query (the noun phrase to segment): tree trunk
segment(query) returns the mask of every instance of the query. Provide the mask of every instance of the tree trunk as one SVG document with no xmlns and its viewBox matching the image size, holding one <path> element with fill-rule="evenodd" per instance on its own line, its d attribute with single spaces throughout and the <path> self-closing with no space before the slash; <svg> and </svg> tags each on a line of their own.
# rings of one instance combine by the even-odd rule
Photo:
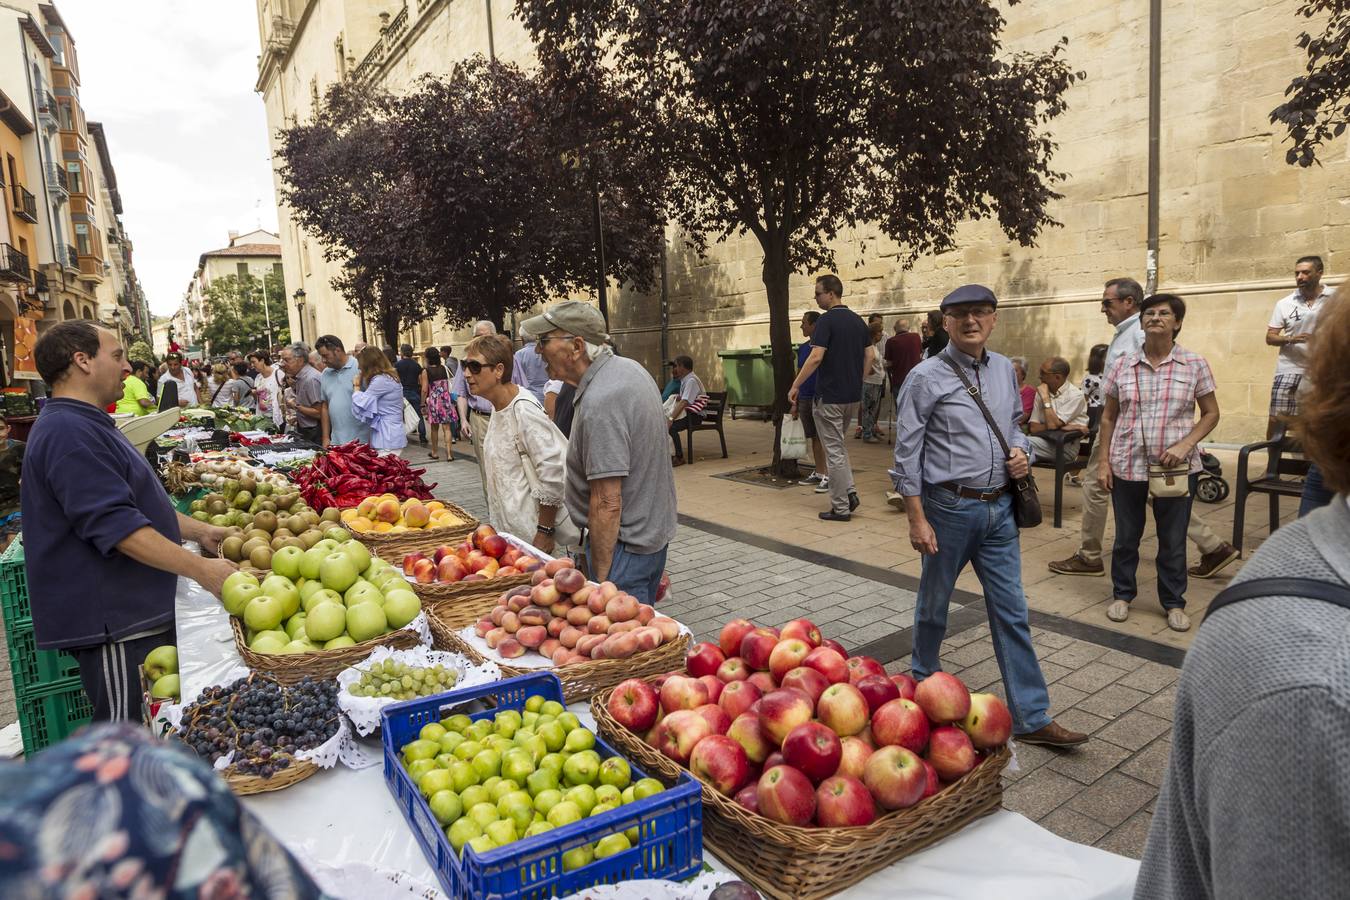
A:
<svg viewBox="0 0 1350 900">
<path fill-rule="evenodd" d="M 783 417 L 790 407 L 786 396 L 796 375 L 796 356 L 791 331 L 788 282 L 787 243 L 785 236 L 771 235 L 765 250 L 762 279 L 765 286 L 770 317 L 770 342 L 772 346 L 772 364 L 774 375 L 774 403 L 772 411 L 774 425 L 773 470 L 780 477 L 795 478 L 800 477 L 796 460 L 783 460 L 779 451 Z"/>
<path fill-rule="evenodd" d="M 397 351 L 399 344 L 399 331 L 400 317 L 397 312 L 391 309 L 386 309 L 381 312 L 380 330 L 386 346 L 394 347 Z"/>
</svg>

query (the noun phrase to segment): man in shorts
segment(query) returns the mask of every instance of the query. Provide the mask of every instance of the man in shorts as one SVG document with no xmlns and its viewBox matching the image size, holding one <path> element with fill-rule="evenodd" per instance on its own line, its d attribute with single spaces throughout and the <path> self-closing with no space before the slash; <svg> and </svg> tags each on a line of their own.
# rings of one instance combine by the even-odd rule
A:
<svg viewBox="0 0 1350 900">
<path fill-rule="evenodd" d="M 1315 327 L 1315 318 L 1324 301 L 1331 296 L 1331 291 L 1322 285 L 1323 261 L 1319 256 L 1311 255 L 1297 259 L 1295 269 L 1296 290 L 1278 301 L 1268 325 L 1266 344 L 1280 348 L 1271 393 L 1267 438 L 1272 438 L 1280 420 L 1298 415 L 1298 391 L 1308 359 L 1308 341 Z"/>
</svg>

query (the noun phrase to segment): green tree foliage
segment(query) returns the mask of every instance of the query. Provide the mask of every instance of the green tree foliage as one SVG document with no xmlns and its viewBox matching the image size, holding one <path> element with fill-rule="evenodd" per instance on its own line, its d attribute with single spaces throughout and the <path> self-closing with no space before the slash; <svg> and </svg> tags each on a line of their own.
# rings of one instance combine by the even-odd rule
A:
<svg viewBox="0 0 1350 900">
<path fill-rule="evenodd" d="M 549 107 L 578 132 L 588 128 L 615 156 L 649 160 L 668 177 L 669 213 L 698 247 L 750 232 L 761 245 L 780 422 L 795 369 L 788 275 L 834 268 L 832 243 L 842 229 L 870 225 L 901 245 L 902 262 L 955 248 L 957 226 L 968 219 L 994 218 L 1011 240 L 1030 246 L 1042 229 L 1054 223 L 1049 204 L 1057 198 L 1048 123 L 1065 109 L 1064 93 L 1077 76 L 1062 57 L 1063 41 L 1040 53 L 1004 53 L 999 42 L 1005 22 L 994 4 L 983 0 L 855 0 L 517 0 L 516 12 L 538 47 Z"/>
<path fill-rule="evenodd" d="M 235 349 L 245 353 L 267 344 L 267 314 L 270 313 L 273 346 L 288 343 L 290 339 L 285 301 L 285 288 L 281 276 L 269 272 L 264 277 L 228 275 L 213 281 L 206 291 L 204 301 L 209 317 L 201 335 L 213 357 Z M 267 313 L 263 305 L 264 289 L 267 297 Z"/>
<path fill-rule="evenodd" d="M 1271 123 L 1284 126 L 1293 145 L 1286 153 L 1286 163 L 1307 167 L 1317 161 L 1317 153 L 1324 144 L 1343 135 L 1350 120 L 1350 0 L 1307 0 L 1298 7 L 1297 16 L 1324 24 L 1318 35 L 1303 31 L 1296 44 L 1308 54 L 1305 74 L 1295 77 L 1285 90 L 1286 101 L 1271 112 Z"/>
<path fill-rule="evenodd" d="M 131 360 L 138 360 L 146 362 L 152 365 L 157 365 L 158 361 L 150 345 L 142 338 L 138 336 L 135 340 L 133 340 L 128 351 L 128 358 Z"/>
</svg>

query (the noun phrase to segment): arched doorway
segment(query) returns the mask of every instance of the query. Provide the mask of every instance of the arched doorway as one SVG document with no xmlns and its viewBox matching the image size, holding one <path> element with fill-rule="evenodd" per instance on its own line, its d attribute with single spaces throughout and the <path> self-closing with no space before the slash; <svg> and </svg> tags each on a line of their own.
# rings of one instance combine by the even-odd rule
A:
<svg viewBox="0 0 1350 900">
<path fill-rule="evenodd" d="M 90 321 L 95 321 L 95 316 L 92 308 L 88 305 L 84 305 L 81 318 Z"/>
<path fill-rule="evenodd" d="M 69 300 L 64 302 L 62 309 L 62 316 L 63 320 L 73 320 L 77 318 L 74 306 Z"/>
</svg>

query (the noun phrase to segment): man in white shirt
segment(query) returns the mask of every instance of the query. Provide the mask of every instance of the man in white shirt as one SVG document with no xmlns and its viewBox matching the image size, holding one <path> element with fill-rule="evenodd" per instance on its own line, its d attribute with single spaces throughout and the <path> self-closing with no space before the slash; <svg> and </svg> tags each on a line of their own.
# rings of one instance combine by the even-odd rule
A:
<svg viewBox="0 0 1350 900">
<path fill-rule="evenodd" d="M 197 404 L 196 388 L 191 373 L 183 368 L 181 354 L 172 351 L 164 357 L 168 368 L 158 381 L 161 386 L 170 381 L 176 383 L 178 395 L 178 406 L 183 407 Z"/>
<path fill-rule="evenodd" d="M 680 386 L 672 412 L 667 422 L 668 430 L 674 444 L 674 456 L 672 464 L 677 467 L 685 463 L 681 435 L 691 430 L 701 419 L 708 400 L 703 384 L 693 370 L 694 364 L 692 358 L 682 354 L 671 361 L 673 376 L 679 380 Z"/>
<path fill-rule="evenodd" d="M 1088 431 L 1088 401 L 1081 389 L 1069 381 L 1070 364 L 1060 356 L 1044 360 L 1040 368 L 1040 383 L 1029 421 L 1029 440 L 1035 451 L 1037 461 L 1053 459 L 1054 444 L 1042 434 L 1047 431 L 1060 430 L 1067 432 L 1077 432 L 1079 436 L 1065 440 L 1061 454 L 1066 463 L 1077 457 L 1082 434 Z"/>
<path fill-rule="evenodd" d="M 1316 315 L 1325 300 L 1331 296 L 1331 291 L 1322 285 L 1323 263 L 1319 256 L 1311 255 L 1298 258 L 1295 268 L 1296 290 L 1277 302 L 1267 329 L 1266 344 L 1280 348 L 1271 393 L 1267 439 L 1273 438 L 1279 419 L 1298 415 L 1298 391 L 1308 359 L 1308 341 L 1314 329 Z"/>
</svg>

